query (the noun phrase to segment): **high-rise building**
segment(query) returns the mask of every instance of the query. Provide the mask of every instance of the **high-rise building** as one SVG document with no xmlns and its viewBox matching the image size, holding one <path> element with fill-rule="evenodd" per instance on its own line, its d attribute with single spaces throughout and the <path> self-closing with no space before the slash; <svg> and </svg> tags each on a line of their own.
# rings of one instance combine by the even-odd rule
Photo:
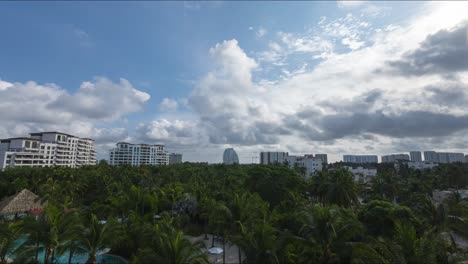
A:
<svg viewBox="0 0 468 264">
<path fill-rule="evenodd" d="M 260 164 L 268 164 L 283 163 L 288 155 L 288 152 L 261 152 L 260 155 Z"/>
<path fill-rule="evenodd" d="M 237 154 L 233 148 L 226 148 L 223 154 L 223 163 L 227 165 L 238 164 L 239 164 L 239 159 Z"/>
<path fill-rule="evenodd" d="M 441 152 L 437 152 L 438 162 L 441 163 L 449 163 L 460 162 L 464 162 L 464 154 L 462 153 L 457 153 Z"/>
<path fill-rule="evenodd" d="M 378 156 L 376 155 L 344 155 L 343 157 L 343 161 L 349 163 L 378 163 Z"/>
<path fill-rule="evenodd" d="M 0 140 L 0 168 L 25 167 L 50 167 L 54 166 L 75 168 L 87 165 L 96 165 L 96 156 L 94 140 L 86 138 L 81 138 L 61 132 L 41 132 L 39 133 L 31 133 L 29 137 L 24 137 L 4 139 Z"/>
<path fill-rule="evenodd" d="M 287 163 L 290 168 L 294 168 L 296 166 L 306 169 L 306 173 L 305 177 L 309 177 L 312 174 L 317 171 L 321 171 L 322 169 L 322 160 L 317 158 L 313 157 L 313 155 L 306 155 L 304 156 L 287 156 L 286 159 Z"/>
<path fill-rule="evenodd" d="M 465 155 L 465 159 L 464 162 L 467 163 L 468 163 L 468 155 Z"/>
<path fill-rule="evenodd" d="M 319 159 L 321 159 L 323 164 L 328 164 L 328 161 L 327 154 L 315 154 L 315 157 Z"/>
<path fill-rule="evenodd" d="M 111 165 L 118 165 L 129 164 L 134 166 L 147 165 L 165 165 L 169 164 L 169 156 L 166 150 L 164 145 L 156 144 L 132 144 L 124 142 L 120 142 L 116 144 L 116 148 L 110 150 L 110 154 L 109 159 Z"/>
<path fill-rule="evenodd" d="M 465 157 L 464 153 L 460 153 L 442 152 L 429 151 L 425 151 L 424 154 L 425 161 L 429 162 L 446 163 L 463 162 L 465 161 Z"/>
<path fill-rule="evenodd" d="M 172 153 L 170 154 L 169 155 L 169 164 L 175 164 L 182 163 L 182 154 L 176 153 Z"/>
<path fill-rule="evenodd" d="M 382 163 L 393 163 L 399 161 L 409 161 L 410 159 L 409 155 L 407 154 L 393 154 L 391 155 L 385 155 L 381 157 L 382 161 Z"/>
<path fill-rule="evenodd" d="M 417 162 L 421 162 L 422 160 L 422 155 L 420 151 L 410 151 L 410 161 Z"/>
<path fill-rule="evenodd" d="M 424 161 L 431 162 L 438 162 L 438 157 L 436 152 L 434 151 L 424 151 Z"/>
</svg>

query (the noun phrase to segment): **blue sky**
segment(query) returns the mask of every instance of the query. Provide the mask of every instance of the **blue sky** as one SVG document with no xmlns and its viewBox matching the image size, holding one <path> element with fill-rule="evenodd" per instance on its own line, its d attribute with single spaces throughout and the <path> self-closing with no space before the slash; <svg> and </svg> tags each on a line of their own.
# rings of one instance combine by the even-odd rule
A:
<svg viewBox="0 0 468 264">
<path fill-rule="evenodd" d="M 36 91 L 23 98 L 25 106 L 44 108 L 44 113 L 21 118 L 13 114 L 3 116 L 4 126 L 0 136 L 10 136 L 26 133 L 30 130 L 56 128 L 72 133 L 97 138 L 101 157 L 105 157 L 107 149 L 117 140 L 163 142 L 170 149 L 184 153 L 187 160 L 207 160 L 214 163 L 220 159 L 223 147 L 234 147 L 246 157 L 263 150 L 282 150 L 294 153 L 327 152 L 338 161 L 343 151 L 380 153 L 402 151 L 406 141 L 413 142 L 412 148 L 443 148 L 436 144 L 428 145 L 428 141 L 442 140 L 451 149 L 463 149 L 451 141 L 454 133 L 461 133 L 464 128 L 436 135 L 386 134 L 377 129 L 362 129 L 345 136 L 335 132 L 326 135 L 328 122 L 322 115 L 340 114 L 343 109 L 333 104 L 338 99 L 349 104 L 375 90 L 387 92 L 404 77 L 378 76 L 379 82 L 368 85 L 373 73 L 409 52 L 414 52 L 425 38 L 443 29 L 452 30 L 466 19 L 468 15 L 457 14 L 450 18 L 449 13 L 460 8 L 455 3 L 394 2 L 114 2 L 0 2 L 0 79 L 3 83 L 4 100 L 0 98 L 0 109 L 11 108 L 13 89 Z M 355 114 L 382 112 L 388 115 L 403 114 L 396 108 L 389 107 L 389 102 L 380 102 L 373 108 L 348 110 Z M 423 89 L 435 81 L 447 86 L 431 72 L 414 81 L 415 89 Z M 296 119 L 297 115 L 307 110 L 319 111 L 321 119 L 312 120 Z M 363 65 L 339 64 L 353 56 Z M 396 51 L 391 38 L 399 41 L 408 38 Z M 52 119 L 55 112 L 63 118 L 63 124 Z M 427 22 L 431 16 L 442 20 L 440 24 Z M 425 110 L 422 103 L 406 111 Z M 465 76 L 463 71 L 456 71 L 462 85 Z M 89 81 L 95 89 L 82 88 Z M 431 113 L 444 112 L 442 105 L 440 110 L 431 109 Z M 375 64 L 375 68 L 369 68 L 365 61 Z M 336 124 L 329 129 L 345 129 Z M 384 147 L 376 148 L 374 142 L 380 142 Z M 340 77 L 348 83 L 335 83 Z M 405 90 L 395 93 L 403 98 Z M 308 109 L 319 104 L 321 109 Z M 334 64 L 340 73 L 327 64 Z M 279 131 L 287 126 L 290 131 Z M 342 144 L 349 144 L 349 150 Z M 465 113 L 461 110 L 453 114 Z"/>
</svg>

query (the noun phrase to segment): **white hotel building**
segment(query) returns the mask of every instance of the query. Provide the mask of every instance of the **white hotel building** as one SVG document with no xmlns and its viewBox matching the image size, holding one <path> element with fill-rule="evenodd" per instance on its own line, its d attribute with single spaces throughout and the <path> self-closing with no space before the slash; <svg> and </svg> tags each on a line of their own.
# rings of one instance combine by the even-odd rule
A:
<svg viewBox="0 0 468 264">
<path fill-rule="evenodd" d="M 156 145 L 148 144 L 132 144 L 124 142 L 120 142 L 116 144 L 116 148 L 110 150 L 110 154 L 109 159 L 111 165 L 120 165 L 129 164 L 133 166 L 148 165 L 169 165 L 169 157 L 168 153 L 165 149 L 165 145 L 154 144 Z"/>
<path fill-rule="evenodd" d="M 96 165 L 96 156 L 94 140 L 86 138 L 79 138 L 75 136 L 59 132 L 41 132 L 39 133 L 31 133 L 29 137 L 23 137 L 4 139 L 0 139 L 0 169 L 19 167 L 50 167 L 54 166 L 75 168 L 87 165 Z"/>
</svg>

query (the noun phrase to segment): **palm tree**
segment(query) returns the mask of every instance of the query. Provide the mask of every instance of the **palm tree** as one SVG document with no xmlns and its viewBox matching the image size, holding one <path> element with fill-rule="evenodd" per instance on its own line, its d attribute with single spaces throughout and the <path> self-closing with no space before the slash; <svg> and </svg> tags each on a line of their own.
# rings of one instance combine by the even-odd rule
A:
<svg viewBox="0 0 468 264">
<path fill-rule="evenodd" d="M 37 220 L 32 217 L 28 217 L 24 218 L 21 222 L 18 222 L 18 227 L 21 231 L 21 233 L 25 235 L 26 239 L 15 251 L 15 259 L 21 262 L 36 263 L 40 263 L 38 258 L 41 251 L 46 251 L 45 245 L 47 244 L 50 230 L 49 226 L 44 215 L 41 215 Z"/>
<path fill-rule="evenodd" d="M 100 223 L 96 215 L 92 214 L 88 220 L 88 225 L 86 225 L 83 233 L 80 239 L 80 246 L 88 252 L 89 256 L 86 264 L 96 263 L 96 256 L 99 250 L 103 249 L 111 244 L 114 235 L 117 231 L 112 224 L 108 223 Z"/>
<path fill-rule="evenodd" d="M 86 253 L 86 250 L 80 246 L 79 240 L 84 231 L 84 228 L 80 220 L 79 215 L 75 212 L 67 212 L 65 216 L 65 221 L 67 221 L 66 229 L 62 234 L 62 238 L 56 249 L 58 255 L 64 255 L 68 250 L 68 263 L 71 264 L 74 254 L 82 254 Z"/>
<path fill-rule="evenodd" d="M 323 203 L 330 204 L 336 204 L 344 207 L 348 207 L 359 204 L 357 193 L 358 193 L 357 188 L 352 175 L 349 171 L 342 169 L 338 170 L 335 170 L 323 172 L 318 176 L 314 179 L 314 183 L 312 185 L 314 190 L 312 191 L 318 194 L 319 198 Z"/>
<path fill-rule="evenodd" d="M 203 264 L 208 263 L 207 257 L 201 250 L 204 245 L 200 243 L 191 244 L 183 235 L 182 231 L 176 231 L 171 225 L 169 220 L 166 215 L 161 221 L 163 221 L 156 225 L 154 231 L 154 240 L 151 246 L 140 250 L 138 254 L 134 259 L 133 262 L 138 263 L 159 263 L 182 264 Z"/>
<path fill-rule="evenodd" d="M 279 231 L 267 222 L 265 218 L 263 220 L 249 228 L 244 227 L 240 222 L 241 233 L 234 240 L 246 255 L 246 263 L 279 263 L 277 252 L 280 250 L 278 236 L 279 238 Z"/>
<path fill-rule="evenodd" d="M 18 238 L 19 238 L 21 234 L 19 229 L 14 225 L 16 224 L 8 223 L 2 223 L 4 224 L 0 224 L 0 264 L 6 264 L 7 262 L 7 256 L 11 255 L 13 254 L 16 247 L 15 243 Z"/>
<path fill-rule="evenodd" d="M 352 245 L 349 241 L 363 233 L 363 226 L 357 219 L 353 212 L 348 209 L 344 209 L 337 207 L 330 207 L 314 206 L 310 209 L 310 213 L 304 218 L 304 225 L 299 232 L 299 237 L 305 244 L 309 245 L 309 249 L 317 248 L 320 250 L 313 250 L 307 253 L 318 262 L 324 263 L 336 262 L 341 255 L 336 253 L 343 250 L 347 247 Z"/>
</svg>

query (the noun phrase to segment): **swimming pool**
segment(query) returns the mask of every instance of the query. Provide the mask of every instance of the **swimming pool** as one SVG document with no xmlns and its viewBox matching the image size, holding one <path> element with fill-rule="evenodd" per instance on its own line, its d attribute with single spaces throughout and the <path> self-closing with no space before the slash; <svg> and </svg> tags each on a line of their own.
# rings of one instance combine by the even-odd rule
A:
<svg viewBox="0 0 468 264">
<path fill-rule="evenodd" d="M 118 256 L 107 254 L 103 254 L 96 257 L 97 263 L 104 264 L 127 264 L 127 262 L 122 258 Z M 85 264 L 88 259 L 89 254 L 74 254 L 71 262 L 74 264 Z M 68 264 L 69 252 L 65 252 L 65 254 L 59 256 L 55 256 L 55 262 L 53 263 L 60 264 Z M 44 263 L 44 252 L 43 250 L 39 252 L 38 259 L 39 263 L 42 264 Z M 16 247 L 18 247 L 25 242 L 25 238 L 23 238 L 16 241 Z M 7 256 L 11 259 L 14 259 L 14 256 Z"/>
</svg>

